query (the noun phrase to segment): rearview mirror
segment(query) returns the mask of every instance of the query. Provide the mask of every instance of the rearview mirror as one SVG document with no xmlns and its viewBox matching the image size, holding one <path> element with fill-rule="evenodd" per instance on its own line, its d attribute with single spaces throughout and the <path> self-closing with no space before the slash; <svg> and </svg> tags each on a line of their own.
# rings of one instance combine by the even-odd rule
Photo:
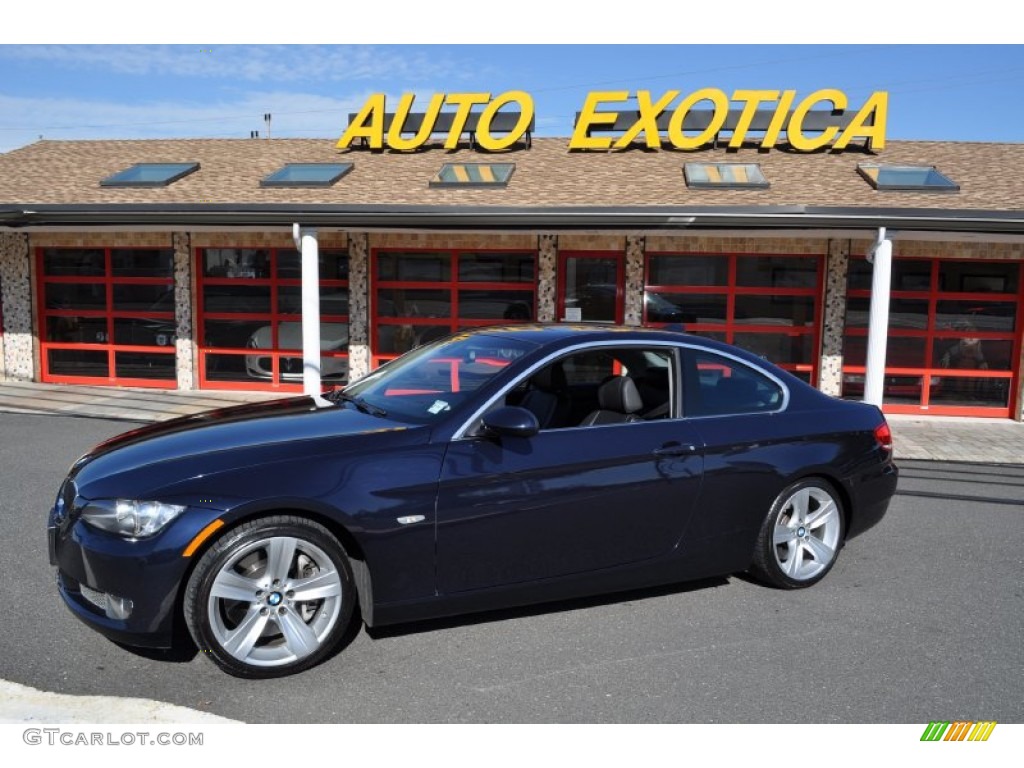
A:
<svg viewBox="0 0 1024 768">
<path fill-rule="evenodd" d="M 505 406 L 485 414 L 482 421 L 485 433 L 501 436 L 527 438 L 536 435 L 539 431 L 539 423 L 536 417 L 531 411 L 521 407 Z"/>
</svg>

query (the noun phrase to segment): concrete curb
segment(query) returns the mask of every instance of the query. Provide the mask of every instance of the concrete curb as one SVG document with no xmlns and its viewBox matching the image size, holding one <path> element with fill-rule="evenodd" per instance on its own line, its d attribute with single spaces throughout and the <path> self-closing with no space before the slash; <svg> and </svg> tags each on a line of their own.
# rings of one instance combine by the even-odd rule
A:
<svg viewBox="0 0 1024 768">
<path fill-rule="evenodd" d="M 59 724 L 81 723 L 86 724 L 236 724 L 240 722 L 204 712 L 148 699 L 105 696 L 78 696 L 46 692 L 5 680 L 0 680 L 0 723 L 34 724 L 38 723 Z"/>
</svg>

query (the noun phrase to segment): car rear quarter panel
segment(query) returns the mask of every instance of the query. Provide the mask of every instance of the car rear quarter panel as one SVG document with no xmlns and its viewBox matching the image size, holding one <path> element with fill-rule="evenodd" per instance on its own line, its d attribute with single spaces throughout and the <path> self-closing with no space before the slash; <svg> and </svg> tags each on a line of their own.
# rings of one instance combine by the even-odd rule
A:
<svg viewBox="0 0 1024 768">
<path fill-rule="evenodd" d="M 705 444 L 704 481 L 696 510 L 684 540 L 682 555 L 696 572 L 704 565 L 708 571 L 736 571 L 748 567 L 758 532 L 776 497 L 786 486 L 802 478 L 815 476 L 827 478 L 839 489 L 847 515 L 848 528 L 852 533 L 862 530 L 861 512 L 880 498 L 892 494 L 884 477 L 886 466 L 894 473 L 889 457 L 877 446 L 872 432 L 882 418 L 861 407 L 836 401 L 833 408 L 790 409 L 782 413 L 700 418 L 693 421 Z"/>
</svg>

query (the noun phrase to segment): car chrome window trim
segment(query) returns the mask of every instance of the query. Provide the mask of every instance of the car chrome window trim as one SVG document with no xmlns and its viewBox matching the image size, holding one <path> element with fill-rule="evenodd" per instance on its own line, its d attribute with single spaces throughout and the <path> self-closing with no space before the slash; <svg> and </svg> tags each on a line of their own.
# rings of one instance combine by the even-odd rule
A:
<svg viewBox="0 0 1024 768">
<path fill-rule="evenodd" d="M 567 357 L 576 352 L 595 349 L 637 347 L 666 350 L 670 355 L 674 369 L 670 380 L 669 399 L 676 414 L 668 419 L 679 418 L 678 414 L 681 409 L 680 392 L 677 382 L 680 371 L 679 344 L 664 341 L 609 340 L 598 342 L 582 342 L 554 351 L 532 365 L 488 400 L 460 425 L 450 440 L 474 439 L 477 435 L 466 435 L 467 431 L 493 407 L 495 403 L 529 378 L 540 369 L 556 360 Z M 593 427 L 573 427 L 560 427 L 558 431 L 580 428 L 589 429 Z"/>
<path fill-rule="evenodd" d="M 675 368 L 670 384 L 670 400 L 673 404 L 675 414 L 664 420 L 720 418 L 724 416 L 747 415 L 771 415 L 786 411 L 790 401 L 790 390 L 781 379 L 763 368 L 730 353 L 688 342 L 642 341 L 631 340 L 609 340 L 598 342 L 581 342 L 551 353 L 532 365 L 524 372 L 490 398 L 467 419 L 460 426 L 453 434 L 451 441 L 470 439 L 475 439 L 477 435 L 466 435 L 470 428 L 499 400 L 546 365 L 556 360 L 584 350 L 602 348 L 644 347 L 665 349 L 671 353 Z M 687 416 L 681 402 L 681 391 L 678 381 L 681 371 L 680 352 L 683 348 L 718 355 L 763 375 L 777 385 L 782 390 L 782 402 L 779 407 L 770 411 L 758 411 L 741 414 L 725 414 L 694 416 Z M 562 427 L 558 431 L 574 429 L 593 429 L 593 426 L 580 427 Z M 620 425 L 599 425 L 604 426 L 624 426 Z"/>
</svg>

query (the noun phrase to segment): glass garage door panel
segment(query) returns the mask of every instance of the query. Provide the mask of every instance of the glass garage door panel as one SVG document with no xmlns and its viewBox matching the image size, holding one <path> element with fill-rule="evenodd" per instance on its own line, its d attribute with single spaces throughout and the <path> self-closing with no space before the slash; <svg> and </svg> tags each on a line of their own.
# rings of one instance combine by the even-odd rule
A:
<svg viewBox="0 0 1024 768">
<path fill-rule="evenodd" d="M 108 353 L 104 351 L 92 351 L 72 349 L 52 349 L 47 351 L 48 361 L 48 366 L 50 373 L 69 376 L 87 376 L 101 378 L 107 377 L 109 368 Z"/>
<path fill-rule="evenodd" d="M 66 310 L 80 309 L 105 311 L 107 307 L 106 283 L 76 282 L 69 283 L 45 283 L 45 305 L 47 309 Z"/>
</svg>

